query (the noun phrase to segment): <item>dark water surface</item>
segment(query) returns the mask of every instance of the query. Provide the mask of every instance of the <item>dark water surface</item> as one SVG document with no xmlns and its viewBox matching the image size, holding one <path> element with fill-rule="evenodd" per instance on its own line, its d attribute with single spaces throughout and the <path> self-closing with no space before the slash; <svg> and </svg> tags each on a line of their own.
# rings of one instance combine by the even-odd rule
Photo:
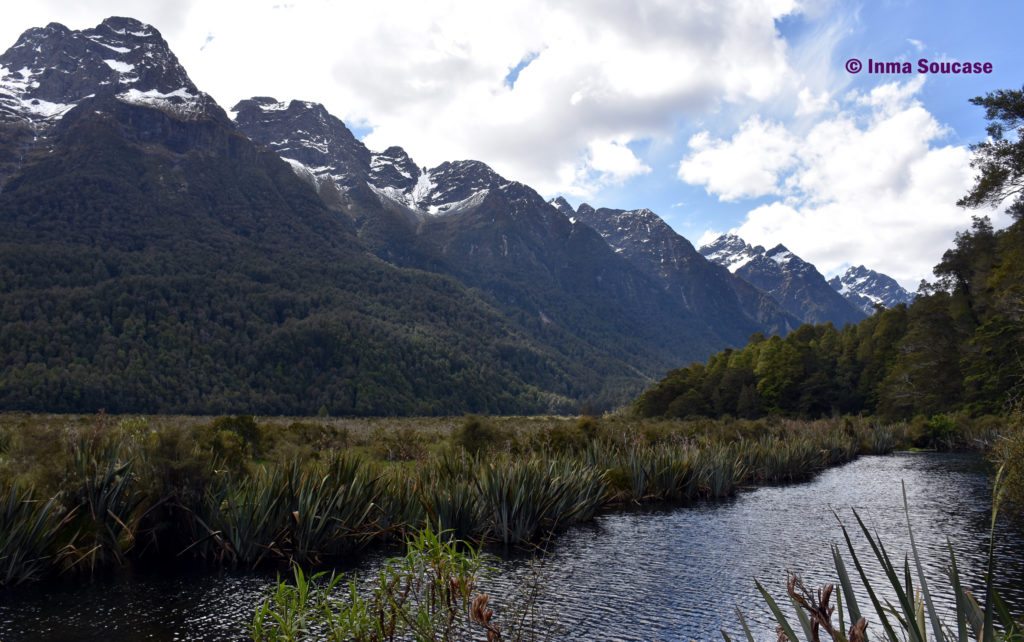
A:
<svg viewBox="0 0 1024 642">
<path fill-rule="evenodd" d="M 948 613 L 953 607 L 944 570 L 948 564 L 946 537 L 952 541 L 966 586 L 981 587 L 987 551 L 989 491 L 984 464 L 975 456 L 924 453 L 865 458 L 826 472 L 807 484 L 763 488 L 741 494 L 731 501 L 670 510 L 609 514 L 557 538 L 541 565 L 517 558 L 498 562 L 495 575 L 486 579 L 483 587 L 506 604 L 514 600 L 515 588 L 529 580 L 540 586 L 539 612 L 559 630 L 550 640 L 658 640 L 721 639 L 720 628 L 738 633 L 734 607 L 741 606 L 760 638 L 774 640 L 773 628 L 752 583 L 758 577 L 778 597 L 784 596 L 786 570 L 797 571 L 810 587 L 834 580 L 829 543 L 843 543 L 832 509 L 856 529 L 850 509 L 856 507 L 871 528 L 876 529 L 898 565 L 909 546 L 899 483 L 905 480 L 915 534 L 933 593 L 941 593 L 940 607 Z M 79 588 L 34 588 L 0 596 L 0 638 L 3 642 L 73 640 L 131 641 L 136 640 L 242 640 L 256 603 L 260 601 L 273 578 L 250 575 L 147 577 Z M 997 538 L 997 570 L 1002 593 L 1015 612 L 1024 612 L 1024 539 L 1018 530 L 1002 529 Z M 870 575 L 882 576 L 863 538 L 854 533 L 854 541 Z M 365 561 L 364 570 L 377 565 L 380 558 Z"/>
</svg>

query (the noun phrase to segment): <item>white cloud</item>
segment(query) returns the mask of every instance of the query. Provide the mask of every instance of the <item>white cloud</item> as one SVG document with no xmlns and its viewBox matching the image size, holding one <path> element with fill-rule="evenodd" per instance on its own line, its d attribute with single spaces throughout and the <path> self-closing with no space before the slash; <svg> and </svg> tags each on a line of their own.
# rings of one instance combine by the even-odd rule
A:
<svg viewBox="0 0 1024 642">
<path fill-rule="evenodd" d="M 797 116 L 803 116 L 817 114 L 827 110 L 835 108 L 835 104 L 832 100 L 830 92 L 824 90 L 817 94 L 810 89 L 804 86 L 798 94 L 798 105 L 795 114 Z"/>
<path fill-rule="evenodd" d="M 876 87 L 867 95 L 851 94 L 847 109 L 815 122 L 806 132 L 775 131 L 776 139 L 799 138 L 801 143 L 793 149 L 794 161 L 778 192 L 781 199 L 753 208 L 735 231 L 750 243 L 770 246 L 781 242 L 826 273 L 833 273 L 850 264 L 862 264 L 889 274 L 913 290 L 921 278 L 927 278 L 956 231 L 969 227 L 971 213 L 954 204 L 972 185 L 969 148 L 941 143 L 947 131 L 915 98 L 923 83 L 916 79 L 906 83 L 890 83 Z M 763 129 L 763 123 L 755 117 L 745 123 L 731 141 L 721 142 L 716 152 L 726 159 L 755 156 L 737 169 L 723 161 L 699 182 L 725 198 L 743 190 L 737 177 L 748 175 L 747 166 L 778 166 L 776 150 L 758 148 L 744 140 L 744 131 Z M 746 189 L 747 194 L 772 193 L 762 189 Z"/>
<path fill-rule="evenodd" d="M 919 52 L 923 51 L 926 47 L 925 43 L 920 40 L 912 38 L 908 38 L 907 41 L 910 44 Z"/>
<path fill-rule="evenodd" d="M 615 140 L 594 140 L 589 145 L 589 164 L 592 169 L 606 176 L 612 181 L 621 182 L 634 176 L 648 173 L 652 170 L 640 160 L 623 142 Z"/>
<path fill-rule="evenodd" d="M 6 9 L 0 36 L 12 43 L 22 29 L 56 19 L 74 28 L 91 27 L 110 14 L 131 15 L 152 23 L 166 36 L 197 84 L 229 109 L 237 100 L 255 95 L 316 100 L 351 124 L 372 128 L 366 142 L 376 149 L 399 143 L 424 166 L 463 157 L 483 160 L 508 177 L 529 183 L 545 193 L 584 191 L 643 171 L 643 165 L 624 145 L 670 134 L 680 118 L 702 117 L 721 104 L 757 103 L 774 99 L 793 82 L 786 44 L 776 29 L 775 19 L 800 9 L 793 0 L 686 3 L 663 0 L 634 3 L 605 0 L 573 4 L 542 0 L 495 4 L 448 0 L 434 2 L 340 3 L 326 0 L 197 2 L 100 0 L 76 5 L 50 0 Z M 529 54 L 536 54 L 511 87 L 504 82 L 509 71 Z"/>
<path fill-rule="evenodd" d="M 699 248 L 709 244 L 721 236 L 724 232 L 707 228 L 696 241 L 695 246 Z"/>
<path fill-rule="evenodd" d="M 779 179 L 783 172 L 793 167 L 797 160 L 796 155 L 798 142 L 782 125 L 763 121 L 760 117 L 754 116 L 745 122 L 730 140 L 712 139 L 706 131 L 700 132 L 689 139 L 689 147 L 694 151 L 679 164 L 678 176 L 688 183 L 704 185 L 708 192 L 716 194 L 724 201 L 775 194 L 779 194 Z"/>
<path fill-rule="evenodd" d="M 886 83 L 876 86 L 866 95 L 861 95 L 856 92 L 851 92 L 850 96 L 858 105 L 878 108 L 879 112 L 876 116 L 883 116 L 903 109 L 912 104 L 917 104 L 916 96 L 923 87 L 926 79 L 926 75 L 918 75 L 905 83 L 895 82 Z"/>
</svg>

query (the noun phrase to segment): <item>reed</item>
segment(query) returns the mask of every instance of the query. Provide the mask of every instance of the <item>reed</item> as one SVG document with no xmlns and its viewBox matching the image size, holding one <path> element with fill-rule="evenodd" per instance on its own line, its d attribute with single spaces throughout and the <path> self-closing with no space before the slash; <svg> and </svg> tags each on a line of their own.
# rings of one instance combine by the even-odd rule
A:
<svg viewBox="0 0 1024 642">
<path fill-rule="evenodd" d="M 89 435 L 79 435 L 72 445 L 71 487 L 63 498 L 69 509 L 61 521 L 59 547 L 56 558 L 64 571 L 93 572 L 124 565 L 135 543 L 140 523 L 150 507 L 146 505 L 144 496 L 138 489 L 130 456 L 121 445 Z"/>
<path fill-rule="evenodd" d="M 474 481 L 478 490 L 484 517 L 490 537 L 505 545 L 511 545 L 534 541 L 541 532 L 542 527 L 558 519 L 555 509 L 563 502 L 563 495 L 571 490 L 569 484 L 549 474 L 549 465 L 538 457 L 527 459 L 506 459 L 480 462 Z"/>
<path fill-rule="evenodd" d="M 731 496 L 735 491 L 738 483 L 746 473 L 744 465 L 731 445 L 717 445 L 702 451 L 698 476 L 702 495 L 707 498 L 716 499 Z"/>
<path fill-rule="evenodd" d="M 439 531 L 453 538 L 460 539 L 478 539 L 487 529 L 479 489 L 476 482 L 475 460 L 465 455 L 455 455 L 449 454 L 423 473 L 424 479 L 422 484 L 420 497 L 428 522 L 432 525 L 437 525 Z"/>
<path fill-rule="evenodd" d="M 405 555 L 387 561 L 367 591 L 360 591 L 353 582 L 344 583 L 342 576 L 319 574 L 308 579 L 299 566 L 293 567 L 293 581 L 278 583 L 255 613 L 249 633 L 255 642 L 290 642 L 309 639 L 320 639 L 329 642 L 381 642 L 407 639 L 449 641 L 484 638 L 490 642 L 514 638 L 504 631 L 489 604 L 489 595 L 477 591 L 477 578 L 485 560 L 478 551 L 464 542 L 455 541 L 427 526 L 409 538 Z"/>
<path fill-rule="evenodd" d="M 870 431 L 868 437 L 865 441 L 866 445 L 861 449 L 870 454 L 887 454 L 893 451 L 897 443 L 896 431 L 892 425 L 875 424 Z"/>
<path fill-rule="evenodd" d="M 679 502 L 694 500 L 699 492 L 700 480 L 698 467 L 701 456 L 701 452 L 689 446 L 677 446 L 664 445 L 640 447 L 630 451 L 625 456 L 625 469 L 628 470 L 630 483 L 630 500 L 635 501 L 647 500 Z"/>
<path fill-rule="evenodd" d="M 378 481 L 358 458 L 343 455 L 335 457 L 327 466 L 316 466 L 305 471 L 294 461 L 288 470 L 288 490 L 284 498 L 287 517 L 282 543 L 278 548 L 287 558 L 300 564 L 315 565 L 365 544 L 376 532 L 375 516 L 377 499 L 381 492 Z"/>
<path fill-rule="evenodd" d="M 392 467 L 384 470 L 381 475 L 382 492 L 378 500 L 379 509 L 377 519 L 378 532 L 384 541 L 401 543 L 421 525 L 426 522 L 428 515 L 424 505 L 422 492 L 424 487 L 421 471 L 404 467 Z"/>
<path fill-rule="evenodd" d="M 0 587 L 10 587 L 38 579 L 46 572 L 51 562 L 56 534 L 62 525 L 59 514 L 61 509 L 55 496 L 44 502 L 34 498 L 33 490 L 14 484 L 0 491 Z"/>
<path fill-rule="evenodd" d="M 280 468 L 260 468 L 254 475 L 241 477 L 225 474 L 207 493 L 201 512 L 194 517 L 204 531 L 202 539 L 188 549 L 203 559 L 221 565 L 255 567 L 268 557 L 284 557 L 284 553 L 277 547 L 282 538 L 287 511 L 284 499 L 287 488 L 285 476 Z"/>
</svg>

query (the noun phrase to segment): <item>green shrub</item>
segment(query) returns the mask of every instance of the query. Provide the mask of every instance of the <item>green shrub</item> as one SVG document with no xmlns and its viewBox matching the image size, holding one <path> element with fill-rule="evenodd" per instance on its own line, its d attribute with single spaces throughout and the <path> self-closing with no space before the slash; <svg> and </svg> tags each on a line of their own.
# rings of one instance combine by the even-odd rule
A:
<svg viewBox="0 0 1024 642">
<path fill-rule="evenodd" d="M 483 557 L 465 542 L 452 541 L 428 528 L 415 534 L 408 540 L 406 556 L 387 560 L 367 591 L 358 590 L 354 582 L 344 585 L 341 576 L 320 574 L 308 579 L 297 565 L 292 583 L 280 581 L 255 613 L 249 633 L 255 642 L 289 642 L 312 639 L 334 642 L 374 642 L 385 640 L 453 641 L 484 638 L 489 640 L 514 639 L 514 629 L 500 630 L 487 595 L 477 591 L 477 577 L 482 568 Z"/>
<path fill-rule="evenodd" d="M 473 455 L 483 452 L 497 450 L 509 442 L 510 436 L 507 432 L 496 427 L 491 423 L 475 415 L 470 415 L 465 418 L 462 423 L 451 435 L 452 443 Z"/>
<path fill-rule="evenodd" d="M 424 458 L 427 452 L 426 440 L 423 434 L 412 427 L 403 426 L 399 428 L 378 428 L 373 431 L 371 442 L 371 449 L 374 455 L 379 459 L 392 462 L 399 461 L 410 461 Z"/>
<path fill-rule="evenodd" d="M 215 419 L 211 427 L 214 434 L 229 432 L 236 434 L 240 439 L 253 458 L 260 458 L 262 454 L 262 434 L 255 417 L 246 415 L 222 417 Z"/>
<path fill-rule="evenodd" d="M 585 415 L 580 417 L 576 424 L 576 428 L 580 431 L 588 442 L 591 442 L 598 438 L 600 430 L 600 425 L 598 421 L 595 417 Z"/>
<path fill-rule="evenodd" d="M 227 469 L 237 473 L 245 470 L 246 465 L 250 458 L 250 453 L 244 438 L 234 431 L 228 430 L 220 430 L 213 435 L 211 444 L 213 454 L 219 464 Z"/>
</svg>

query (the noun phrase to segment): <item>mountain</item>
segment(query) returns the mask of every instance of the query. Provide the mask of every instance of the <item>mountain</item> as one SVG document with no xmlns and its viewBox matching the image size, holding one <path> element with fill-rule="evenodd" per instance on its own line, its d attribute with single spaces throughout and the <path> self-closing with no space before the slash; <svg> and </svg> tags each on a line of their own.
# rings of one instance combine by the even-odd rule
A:
<svg viewBox="0 0 1024 642">
<path fill-rule="evenodd" d="M 706 260 L 689 241 L 677 233 L 662 219 L 649 209 L 625 210 L 602 208 L 596 209 L 583 202 L 575 211 L 563 197 L 551 200 L 553 206 L 572 220 L 581 221 L 596 230 L 615 251 L 661 284 L 664 291 L 685 307 L 713 323 L 724 344 L 736 344 L 757 331 L 782 335 L 801 324 L 798 320 L 783 310 L 777 303 L 725 269 Z"/>
<path fill-rule="evenodd" d="M 460 160 L 422 168 L 399 146 L 372 152 L 320 104 L 258 97 L 239 102 L 229 113 L 195 85 L 157 30 L 131 18 L 111 18 L 79 32 L 57 24 L 27 31 L 0 58 L 0 341 L 0 409 L 121 412 L 313 414 L 416 414 L 569 412 L 585 405 L 598 409 L 620 404 L 677 363 L 692 362 L 758 332 L 786 331 L 794 322 L 772 300 L 700 258 L 687 241 L 653 225 L 666 262 L 624 239 L 612 244 L 597 221 L 553 206 L 527 185 L 508 180 L 479 161 Z"/>
<path fill-rule="evenodd" d="M 355 222 L 359 235 L 379 256 L 397 264 L 447 275 L 487 296 L 490 303 L 521 324 L 532 337 L 565 353 L 591 352 L 594 365 L 619 385 L 663 371 L 675 359 L 695 359 L 717 346 L 741 344 L 753 333 L 783 331 L 797 323 L 769 299 L 721 269 L 709 265 L 685 240 L 666 229 L 682 253 L 668 285 L 663 274 L 620 252 L 590 220 L 549 204 L 529 186 L 503 178 L 484 163 L 470 160 L 446 162 L 432 168 L 421 167 L 399 146 L 375 153 L 361 144 L 341 122 L 316 103 L 259 97 L 241 101 L 231 110 L 241 131 L 282 156 L 319 193 L 326 203 Z"/>
<path fill-rule="evenodd" d="M 75 31 L 56 23 L 26 31 L 0 58 L 0 122 L 4 125 L 0 134 L 0 189 L 25 164 L 32 153 L 47 147 L 50 135 L 66 114 L 83 103 L 115 100 L 126 104 L 152 107 L 173 114 L 180 119 L 218 119 L 227 123 L 226 116 L 209 96 L 198 90 L 158 32 L 149 26 L 128 18 L 111 18 L 91 30 Z"/>
<path fill-rule="evenodd" d="M 736 235 L 727 234 L 719 237 L 711 243 L 700 248 L 700 253 L 710 261 L 726 268 L 731 272 L 772 297 L 789 313 L 806 323 L 823 323 L 830 322 L 840 327 L 848 323 L 854 323 L 864 318 L 864 313 L 835 291 L 813 265 L 803 260 L 780 244 L 768 250 L 761 246 L 751 246 Z"/>
<path fill-rule="evenodd" d="M 421 266 L 430 264 L 431 258 L 423 254 L 416 244 L 414 230 L 415 218 L 403 208 L 382 208 L 380 198 L 368 183 L 371 174 L 387 177 L 390 172 L 420 172 L 415 166 L 407 168 L 400 161 L 392 159 L 388 154 L 408 158 L 399 148 L 393 148 L 376 157 L 357 139 L 344 124 L 319 104 L 293 100 L 284 103 L 268 97 L 255 97 L 237 103 L 230 112 L 240 130 L 252 140 L 272 150 L 290 165 L 295 173 L 315 190 L 327 207 L 350 218 L 356 225 L 357 234 L 366 246 L 379 256 L 392 263 Z"/>
<path fill-rule="evenodd" d="M 849 268 L 841 277 L 836 276 L 829 280 L 829 285 L 843 296 L 855 306 L 869 316 L 875 313 L 875 305 L 880 305 L 885 308 L 891 308 L 899 304 L 910 304 L 914 297 L 893 279 L 887 275 L 868 269 L 862 265 Z"/>
<path fill-rule="evenodd" d="M 537 340 L 539 320 L 511 318 L 491 297 L 450 277 L 381 260 L 360 235 L 359 222 L 331 207 L 275 153 L 245 137 L 217 104 L 195 87 L 155 28 L 131 19 L 112 17 L 93 29 L 75 32 L 57 24 L 28 31 L 0 59 L 4 109 L 0 127 L 0 159 L 4 160 L 0 208 L 0 408 L 26 410 L 191 413 L 254 412 L 264 414 L 414 414 L 567 412 L 612 384 L 630 390 L 645 380 L 645 374 L 588 344 Z M 601 290 L 610 299 L 620 292 Z"/>
</svg>

